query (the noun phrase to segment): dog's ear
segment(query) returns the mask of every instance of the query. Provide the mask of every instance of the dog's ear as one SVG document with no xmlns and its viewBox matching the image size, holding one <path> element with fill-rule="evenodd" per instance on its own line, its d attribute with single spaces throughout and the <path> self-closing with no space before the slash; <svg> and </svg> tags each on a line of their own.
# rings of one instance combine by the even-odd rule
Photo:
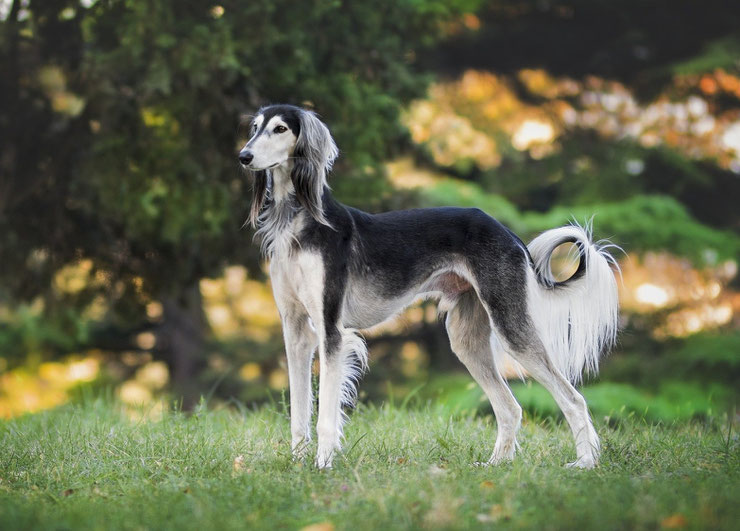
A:
<svg viewBox="0 0 740 531">
<path fill-rule="evenodd" d="M 297 199 L 315 220 L 322 224 L 330 226 L 324 215 L 322 201 L 323 188 L 327 185 L 327 175 L 331 170 L 333 164 L 338 155 L 338 149 L 328 129 L 312 111 L 302 110 L 299 115 L 300 131 L 293 154 L 294 165 L 291 176 Z"/>
<path fill-rule="evenodd" d="M 249 215 L 248 222 L 253 228 L 256 228 L 259 215 L 265 202 L 267 195 L 267 185 L 268 177 L 266 169 L 253 172 L 254 181 L 253 190 L 253 196 Z"/>
</svg>

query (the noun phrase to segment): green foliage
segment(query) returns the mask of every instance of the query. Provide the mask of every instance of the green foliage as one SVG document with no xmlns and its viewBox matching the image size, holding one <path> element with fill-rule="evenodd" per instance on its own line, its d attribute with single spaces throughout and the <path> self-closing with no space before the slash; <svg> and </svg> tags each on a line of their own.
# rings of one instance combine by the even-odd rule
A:
<svg viewBox="0 0 740 531">
<path fill-rule="evenodd" d="M 723 420 L 655 426 L 627 420 L 615 426 L 596 422 L 604 453 L 600 467 L 592 471 L 573 470 L 562 466 L 575 455 L 570 430 L 562 423 L 525 420 L 519 439 L 521 447 L 514 463 L 491 467 L 471 466 L 473 462 L 486 460 L 493 448 L 495 428 L 488 418 L 451 418 L 433 404 L 420 410 L 389 407 L 361 407 L 347 427 L 345 450 L 332 471 L 319 473 L 308 462 L 292 462 L 289 451 L 289 425 L 284 413 L 270 406 L 256 411 L 209 411 L 201 404 L 191 416 L 166 411 L 160 421 L 128 420 L 118 407 L 102 400 L 88 402 L 0 423 L 0 440 L 5 454 L 0 466 L 0 528 L 208 529 L 297 528 L 326 521 L 340 529 L 416 529 L 427 526 L 464 529 L 492 525 L 505 528 L 658 528 L 665 519 L 679 515 L 689 528 L 735 529 L 740 514 L 735 496 L 740 485 L 740 455 L 733 429 Z"/>
<path fill-rule="evenodd" d="M 608 382 L 599 383 L 584 390 L 584 394 L 594 414 L 602 414 L 610 417 L 623 419 L 630 416 L 655 421 L 671 422 L 688 420 L 694 418 L 703 418 L 728 412 L 732 390 L 719 384 L 701 384 L 664 380 L 655 392 L 642 391 L 628 384 Z"/>
<path fill-rule="evenodd" d="M 696 418 L 707 418 L 730 411 L 737 399 L 736 390 L 726 384 L 671 380 L 670 376 L 651 388 L 637 386 L 630 383 L 603 381 L 587 384 L 582 390 L 593 416 L 598 419 L 606 417 L 623 420 L 633 418 L 651 422 L 669 422 L 684 421 Z M 461 372 L 433 377 L 428 384 L 421 385 L 416 394 L 418 400 L 433 400 L 449 414 L 469 414 L 473 412 L 482 415 L 491 414 L 491 406 L 479 386 L 466 374 Z M 523 409 L 535 417 L 562 418 L 562 413 L 548 391 L 539 384 L 528 381 L 524 382 L 512 382 L 512 390 Z"/>
<path fill-rule="evenodd" d="M 740 38 L 733 33 L 709 42 L 703 46 L 701 52 L 697 55 L 688 59 L 677 62 L 671 66 L 671 70 L 677 74 L 699 74 L 707 72 L 717 68 L 735 68 L 737 65 L 737 59 L 740 54 Z"/>
<path fill-rule="evenodd" d="M 60 352 L 68 352 L 72 351 L 88 341 L 90 336 L 90 319 L 85 319 L 71 308 L 67 308 L 53 313 L 51 319 L 42 317 L 38 310 L 27 304 L 21 304 L 15 308 L 12 314 L 6 319 L 0 318 L 0 351 L 5 359 L 17 363 L 38 361 L 50 349 Z"/>
<path fill-rule="evenodd" d="M 740 367 L 740 332 L 735 331 L 724 334 L 712 333 L 702 333 L 691 336 L 682 342 L 674 352 L 673 356 L 681 363 L 690 363 L 693 367 L 701 366 L 717 370 L 732 370 L 737 371 Z"/>
</svg>

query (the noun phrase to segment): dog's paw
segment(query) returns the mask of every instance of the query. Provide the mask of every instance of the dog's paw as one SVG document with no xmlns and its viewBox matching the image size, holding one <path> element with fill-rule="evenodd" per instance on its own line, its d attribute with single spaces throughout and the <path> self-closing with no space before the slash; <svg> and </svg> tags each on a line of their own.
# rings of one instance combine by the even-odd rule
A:
<svg viewBox="0 0 740 531">
<path fill-rule="evenodd" d="M 332 468 L 334 455 L 334 450 L 326 451 L 322 451 L 320 450 L 317 454 L 315 461 L 315 466 L 320 470 L 328 470 Z"/>
<path fill-rule="evenodd" d="M 321 471 L 328 471 L 332 469 L 333 465 L 332 461 L 321 461 L 318 459 L 316 459 L 314 465 L 315 463 L 316 468 Z"/>
<path fill-rule="evenodd" d="M 590 456 L 584 456 L 571 463 L 567 463 L 565 466 L 568 468 L 591 469 L 595 468 L 597 464 L 597 460 Z"/>
<path fill-rule="evenodd" d="M 486 464 L 488 466 L 498 466 L 507 464 L 512 462 L 515 456 L 511 455 L 506 455 L 504 456 L 492 456 Z"/>
<path fill-rule="evenodd" d="M 488 465 L 498 465 L 508 463 L 514 460 L 515 455 L 514 451 L 509 451 L 502 453 L 494 452 L 490 459 L 488 461 Z"/>
<path fill-rule="evenodd" d="M 517 445 L 516 441 L 513 440 L 503 444 L 498 441 L 490 458 L 488 461 L 487 465 L 499 465 L 511 462 L 515 456 Z"/>
</svg>

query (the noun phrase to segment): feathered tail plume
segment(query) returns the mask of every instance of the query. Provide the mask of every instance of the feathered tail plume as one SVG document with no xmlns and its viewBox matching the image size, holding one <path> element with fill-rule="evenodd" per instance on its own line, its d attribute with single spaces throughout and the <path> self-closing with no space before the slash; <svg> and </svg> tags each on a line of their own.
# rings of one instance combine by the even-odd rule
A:
<svg viewBox="0 0 740 531">
<path fill-rule="evenodd" d="M 546 231 L 531 242 L 528 247 L 534 263 L 534 270 L 528 282 L 528 294 L 529 312 L 551 359 L 565 377 L 575 384 L 581 381 L 584 370 L 590 373 L 598 373 L 599 356 L 615 344 L 618 327 L 618 298 L 616 281 L 612 267 L 619 271 L 618 265 L 607 249 L 611 247 L 619 248 L 607 242 L 592 242 L 590 223 L 585 228 L 575 224 Z M 579 250 L 580 262 L 576 272 L 570 279 L 558 283 L 554 278 L 549 264 L 553 251 L 563 243 L 574 243 Z"/>
</svg>

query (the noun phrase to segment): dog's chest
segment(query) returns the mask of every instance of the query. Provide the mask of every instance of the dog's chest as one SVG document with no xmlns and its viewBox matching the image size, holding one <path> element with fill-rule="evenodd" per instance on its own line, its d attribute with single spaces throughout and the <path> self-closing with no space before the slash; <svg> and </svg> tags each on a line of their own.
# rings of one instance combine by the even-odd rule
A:
<svg viewBox="0 0 740 531">
<path fill-rule="evenodd" d="M 279 208 L 274 208 L 265 216 L 257 233 L 262 239 L 262 245 L 266 255 L 272 259 L 284 262 L 289 262 L 298 244 L 298 236 L 304 225 L 304 220 L 301 213 L 295 213 L 289 206 L 281 204 Z"/>
</svg>

